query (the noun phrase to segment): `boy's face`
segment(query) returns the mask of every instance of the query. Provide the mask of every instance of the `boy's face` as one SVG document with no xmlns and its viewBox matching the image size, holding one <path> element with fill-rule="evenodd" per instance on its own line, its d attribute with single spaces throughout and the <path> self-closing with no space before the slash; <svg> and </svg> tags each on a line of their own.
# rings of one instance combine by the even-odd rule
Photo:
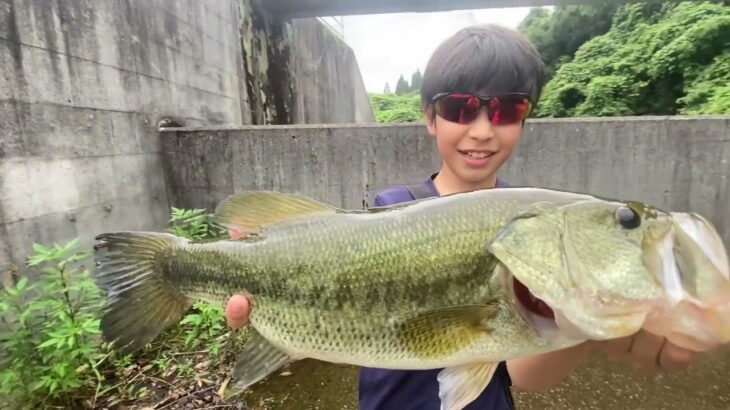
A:
<svg viewBox="0 0 730 410">
<path fill-rule="evenodd" d="M 477 118 L 466 125 L 448 121 L 437 115 L 433 117 L 431 108 L 425 109 L 425 118 L 428 131 L 436 140 L 438 150 L 442 159 L 443 163 L 440 173 L 448 173 L 448 179 L 463 185 L 483 188 L 485 184 L 493 184 L 496 179 L 496 173 L 512 154 L 519 140 L 522 130 L 522 122 L 506 125 L 494 125 L 488 120 L 486 107 L 482 107 Z"/>
</svg>

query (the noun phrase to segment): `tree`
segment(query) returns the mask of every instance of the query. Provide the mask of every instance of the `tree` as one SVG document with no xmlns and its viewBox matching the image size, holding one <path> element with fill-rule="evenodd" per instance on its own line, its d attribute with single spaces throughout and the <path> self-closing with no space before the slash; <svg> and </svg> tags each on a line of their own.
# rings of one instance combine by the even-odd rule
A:
<svg viewBox="0 0 730 410">
<path fill-rule="evenodd" d="M 412 74 L 411 81 L 410 90 L 411 92 L 416 91 L 420 91 L 421 86 L 423 77 L 419 69 L 418 69 Z"/>
<path fill-rule="evenodd" d="M 698 3 L 689 2 L 675 3 L 670 2 L 662 4 L 626 4 L 616 11 L 611 29 L 605 34 L 595 37 L 581 46 L 572 61 L 561 66 L 546 87 L 536 113 L 540 116 L 601 116 L 624 115 L 670 115 L 686 113 L 730 113 L 730 69 L 730 42 L 730 6 L 710 2 Z"/>
<path fill-rule="evenodd" d="M 389 85 L 390 84 L 386 82 L 385 85 L 384 89 L 383 94 L 390 94 L 391 92 Z"/>
<path fill-rule="evenodd" d="M 419 95 L 413 93 L 401 96 L 390 94 L 369 94 L 370 99 L 376 121 L 383 123 L 421 121 L 423 116 L 421 108 Z"/>
<path fill-rule="evenodd" d="M 611 28 L 612 18 L 618 7 L 617 2 L 604 2 L 587 5 L 558 6 L 552 13 L 543 8 L 533 8 L 519 25 L 519 30 L 533 43 L 545 62 L 547 78 L 551 78 L 560 66 L 564 63 L 571 60 L 580 46 L 595 36 L 606 33 Z"/>
<path fill-rule="evenodd" d="M 396 96 L 397 95 L 403 95 L 409 92 L 409 87 L 410 89 L 408 82 L 404 79 L 403 75 L 401 75 L 398 80 L 395 91 Z"/>
<path fill-rule="evenodd" d="M 695 115 L 702 114 L 730 114 L 730 52 L 726 52 L 715 58 L 715 60 L 698 74 L 694 79 L 688 82 L 685 86 L 686 95 L 677 101 L 684 107 L 679 111 L 683 114 Z"/>
</svg>

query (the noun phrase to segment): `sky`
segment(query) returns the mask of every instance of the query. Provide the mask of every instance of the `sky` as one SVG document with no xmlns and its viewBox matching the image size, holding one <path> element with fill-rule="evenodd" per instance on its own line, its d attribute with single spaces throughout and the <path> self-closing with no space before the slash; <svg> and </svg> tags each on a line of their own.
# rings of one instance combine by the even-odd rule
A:
<svg viewBox="0 0 730 410">
<path fill-rule="evenodd" d="M 391 91 L 395 90 L 395 85 L 401 73 L 409 82 L 413 72 L 417 69 L 423 72 L 429 57 L 439 43 L 462 28 L 474 24 L 494 23 L 515 28 L 529 12 L 530 8 L 502 8 L 498 9 L 469 10 L 446 12 L 384 14 L 378 15 L 344 16 L 344 39 L 354 51 L 366 88 L 368 92 L 383 92 L 385 83 L 389 83 Z"/>
</svg>

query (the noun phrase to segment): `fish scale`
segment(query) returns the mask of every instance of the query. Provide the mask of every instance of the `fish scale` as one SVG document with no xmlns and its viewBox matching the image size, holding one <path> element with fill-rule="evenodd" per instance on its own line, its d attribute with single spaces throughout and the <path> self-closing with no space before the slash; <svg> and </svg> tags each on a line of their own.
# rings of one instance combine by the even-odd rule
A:
<svg viewBox="0 0 730 410">
<path fill-rule="evenodd" d="M 177 251 L 179 258 L 197 262 L 185 267 L 176 267 L 170 273 L 185 272 L 189 282 L 177 277 L 179 290 L 202 297 L 213 292 L 200 288 L 202 274 L 192 268 L 195 264 L 217 274 L 218 278 L 204 281 L 209 284 L 226 283 L 232 294 L 242 292 L 249 294 L 255 306 L 250 319 L 253 326 L 268 340 L 278 340 L 294 357 L 308 352 L 309 357 L 343 361 L 347 358 L 361 357 L 360 365 L 400 368 L 429 368 L 434 360 L 443 361 L 442 352 L 423 345 L 428 354 L 412 349 L 415 344 L 402 343 L 397 325 L 432 309 L 465 304 L 480 304 L 504 291 L 497 286 L 492 294 L 487 290 L 497 262 L 485 250 L 485 246 L 499 230 L 500 223 L 519 211 L 514 200 L 510 199 L 502 203 L 477 202 L 461 205 L 461 209 L 431 212 L 427 209 L 406 218 L 398 214 L 340 214 L 311 221 L 293 223 L 265 234 L 265 240 L 231 242 L 225 247 L 218 243 L 185 244 Z M 512 333 L 532 333 L 514 309 L 504 309 L 501 322 L 518 327 Z M 442 351 L 450 353 L 463 344 L 457 339 L 452 345 L 441 344 Z M 337 332 L 324 332 L 316 323 L 325 323 Z M 490 217 L 475 221 L 472 214 L 483 214 L 488 210 Z M 372 346 L 367 352 L 361 352 L 364 345 Z M 300 337 L 313 334 L 321 337 Z M 384 326 L 386 321 L 395 325 Z M 465 350 L 464 355 L 474 354 Z"/>
</svg>

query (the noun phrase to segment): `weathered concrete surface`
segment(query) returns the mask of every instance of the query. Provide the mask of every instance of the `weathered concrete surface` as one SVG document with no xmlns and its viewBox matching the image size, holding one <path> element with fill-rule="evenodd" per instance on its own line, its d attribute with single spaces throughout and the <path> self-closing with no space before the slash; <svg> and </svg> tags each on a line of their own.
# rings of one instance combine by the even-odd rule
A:
<svg viewBox="0 0 730 410">
<path fill-rule="evenodd" d="M 315 126 L 249 127 L 234 129 L 181 130 L 164 132 L 161 140 L 170 202 L 176 206 L 214 208 L 219 201 L 231 193 L 254 189 L 266 189 L 304 194 L 337 206 L 360 208 L 372 199 L 373 193 L 395 183 L 416 183 L 438 169 L 439 162 L 433 141 L 422 125 L 321 125 Z M 676 211 L 697 211 L 716 224 L 726 243 L 730 242 L 730 117 L 645 117 L 640 118 L 574 119 L 551 119 L 529 120 L 519 148 L 500 176 L 514 185 L 527 185 L 587 192 L 597 195 L 644 201 Z"/>
<path fill-rule="evenodd" d="M 251 189 L 264 189 L 301 193 L 338 206 L 361 208 L 369 201 L 368 193 L 399 181 L 419 181 L 428 169 L 434 169 L 438 163 L 430 138 L 425 138 L 423 127 L 409 126 L 353 125 L 302 125 L 304 126 L 249 127 L 226 129 L 213 129 L 166 131 L 162 133 L 163 155 L 170 201 L 177 206 L 214 208 L 218 202 L 231 193 Z"/>
<path fill-rule="evenodd" d="M 497 8 L 552 6 L 566 4 L 591 4 L 598 0 L 453 0 L 449 1 L 439 0 L 371 0 L 367 1 L 355 0 L 264 0 L 263 5 L 268 8 L 271 14 L 287 18 L 354 15 L 359 14 L 450 11 L 455 10 Z M 620 0 L 626 2 L 630 0 Z"/>
<path fill-rule="evenodd" d="M 374 122 L 374 117 L 354 53 L 349 47 L 323 24 L 315 19 L 287 21 L 250 5 L 258 3 L 244 0 L 240 9 L 243 64 L 245 84 L 242 94 L 247 109 L 242 120 L 247 124 L 338 123 L 357 123 Z"/>
<path fill-rule="evenodd" d="M 190 125 L 211 124 L 240 124 L 242 110 L 239 95 L 240 46 L 235 13 L 236 0 L 209 1 L 47 0 L 0 0 L 0 185 L 0 266 L 22 265 L 32 242 L 65 241 L 80 235 L 87 245 L 94 234 L 109 229 L 163 228 L 166 222 L 168 205 L 159 151 L 158 119 L 170 115 Z"/>
<path fill-rule="evenodd" d="M 290 65 L 293 76 L 293 97 L 291 115 L 291 123 L 315 124 L 320 123 L 371 123 L 375 122 L 369 99 L 354 53 L 351 48 L 316 19 L 305 19 L 291 21 L 292 44 Z"/>
<path fill-rule="evenodd" d="M 33 242 L 66 241 L 78 235 L 86 247 L 100 231 L 123 229 L 162 229 L 169 217 L 157 128 L 159 120 L 168 116 L 188 126 L 258 124 L 302 122 L 374 122 L 373 115 L 352 50 L 318 21 L 282 21 L 256 9 L 250 0 L 155 0 L 148 2 L 124 0 L 0 0 L 0 188 L 0 273 L 9 265 L 21 266 Z"/>
</svg>

